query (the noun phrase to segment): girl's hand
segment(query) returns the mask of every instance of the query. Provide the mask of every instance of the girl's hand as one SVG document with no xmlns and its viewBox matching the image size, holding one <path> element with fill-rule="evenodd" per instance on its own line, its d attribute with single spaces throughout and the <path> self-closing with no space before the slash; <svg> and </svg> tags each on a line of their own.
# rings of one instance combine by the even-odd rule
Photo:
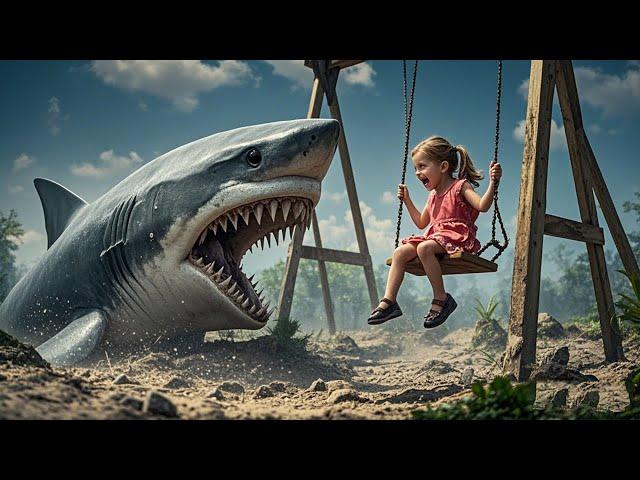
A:
<svg viewBox="0 0 640 480">
<path fill-rule="evenodd" d="M 502 170 L 501 166 L 498 162 L 492 161 L 490 165 L 490 176 L 491 180 L 495 183 L 499 183 L 500 179 L 502 175 Z"/>
<path fill-rule="evenodd" d="M 405 184 L 399 184 L 398 186 L 397 197 L 403 201 L 404 203 L 405 199 L 409 198 L 409 193 L 408 189 Z"/>
</svg>

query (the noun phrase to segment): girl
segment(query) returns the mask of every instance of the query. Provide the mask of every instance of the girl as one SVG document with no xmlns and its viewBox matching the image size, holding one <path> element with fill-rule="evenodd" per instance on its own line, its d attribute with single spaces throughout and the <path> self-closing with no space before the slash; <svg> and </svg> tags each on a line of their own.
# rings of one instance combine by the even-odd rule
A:
<svg viewBox="0 0 640 480">
<path fill-rule="evenodd" d="M 402 244 L 394 252 L 384 297 L 368 319 L 368 324 L 377 325 L 403 314 L 395 299 L 404 276 L 406 263 L 418 256 L 422 264 L 433 289 L 432 309 L 425 315 L 424 328 L 431 328 L 441 325 L 458 306 L 450 294 L 445 292 L 440 265 L 436 255 L 464 251 L 474 253 L 479 251 L 480 245 L 475 236 L 477 228 L 474 223 L 480 212 L 487 212 L 493 201 L 495 184 L 501 179 L 502 171 L 499 163 L 492 161 L 490 165 L 490 181 L 486 192 L 481 198 L 473 189 L 483 177 L 474 165 L 465 148 L 451 145 L 447 140 L 439 136 L 433 136 L 417 144 L 411 153 L 416 175 L 421 184 L 431 192 L 422 213 L 417 209 L 410 198 L 408 188 L 403 184 L 399 184 L 397 195 L 404 203 L 415 225 L 420 229 L 428 227 L 423 235 L 415 235 L 402 239 Z"/>
</svg>

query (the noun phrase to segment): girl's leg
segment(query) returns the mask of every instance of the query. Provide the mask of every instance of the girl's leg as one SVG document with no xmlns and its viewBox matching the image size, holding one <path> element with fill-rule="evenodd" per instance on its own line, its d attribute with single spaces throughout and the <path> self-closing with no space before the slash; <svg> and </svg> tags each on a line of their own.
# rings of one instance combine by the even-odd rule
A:
<svg viewBox="0 0 640 480">
<path fill-rule="evenodd" d="M 438 260 L 435 254 L 445 253 L 445 250 L 436 242 L 432 240 L 427 240 L 417 245 L 417 254 L 421 261 L 432 287 L 434 298 L 443 301 L 447 299 L 443 281 L 442 271 Z M 442 310 L 441 306 L 433 304 L 430 308 L 436 311 Z"/>
<path fill-rule="evenodd" d="M 417 256 L 416 244 L 407 243 L 396 248 L 393 254 L 392 264 L 388 276 L 384 297 L 395 302 L 396 296 L 404 277 L 406 263 L 407 263 Z M 384 309 L 388 307 L 387 303 L 380 302 L 378 306 L 379 308 Z"/>
</svg>

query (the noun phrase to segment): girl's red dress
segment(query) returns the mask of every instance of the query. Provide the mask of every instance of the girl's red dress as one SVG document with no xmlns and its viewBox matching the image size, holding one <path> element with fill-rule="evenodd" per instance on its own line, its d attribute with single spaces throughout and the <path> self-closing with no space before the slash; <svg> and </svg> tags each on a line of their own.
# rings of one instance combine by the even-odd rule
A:
<svg viewBox="0 0 640 480">
<path fill-rule="evenodd" d="M 439 195 L 433 190 L 428 197 L 427 204 L 430 215 L 430 223 L 423 235 L 412 235 L 402 239 L 402 244 L 409 243 L 418 244 L 426 240 L 433 240 L 440 244 L 448 254 L 464 251 L 465 252 L 476 253 L 482 248 L 476 237 L 477 227 L 474 223 L 480 212 L 472 207 L 460 193 L 466 180 L 462 179 L 453 183 L 448 190 Z"/>
</svg>

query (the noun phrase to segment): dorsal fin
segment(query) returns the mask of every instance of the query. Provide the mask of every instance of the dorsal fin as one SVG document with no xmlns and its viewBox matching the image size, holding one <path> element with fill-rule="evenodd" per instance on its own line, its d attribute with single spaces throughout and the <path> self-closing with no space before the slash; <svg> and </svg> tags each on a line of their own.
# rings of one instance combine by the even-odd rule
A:
<svg viewBox="0 0 640 480">
<path fill-rule="evenodd" d="M 34 184 L 41 200 L 45 218 L 45 224 L 48 240 L 47 249 L 51 246 L 65 229 L 69 223 L 72 216 L 80 209 L 89 204 L 85 201 L 63 186 L 53 181 L 42 178 L 34 178 Z"/>
</svg>

